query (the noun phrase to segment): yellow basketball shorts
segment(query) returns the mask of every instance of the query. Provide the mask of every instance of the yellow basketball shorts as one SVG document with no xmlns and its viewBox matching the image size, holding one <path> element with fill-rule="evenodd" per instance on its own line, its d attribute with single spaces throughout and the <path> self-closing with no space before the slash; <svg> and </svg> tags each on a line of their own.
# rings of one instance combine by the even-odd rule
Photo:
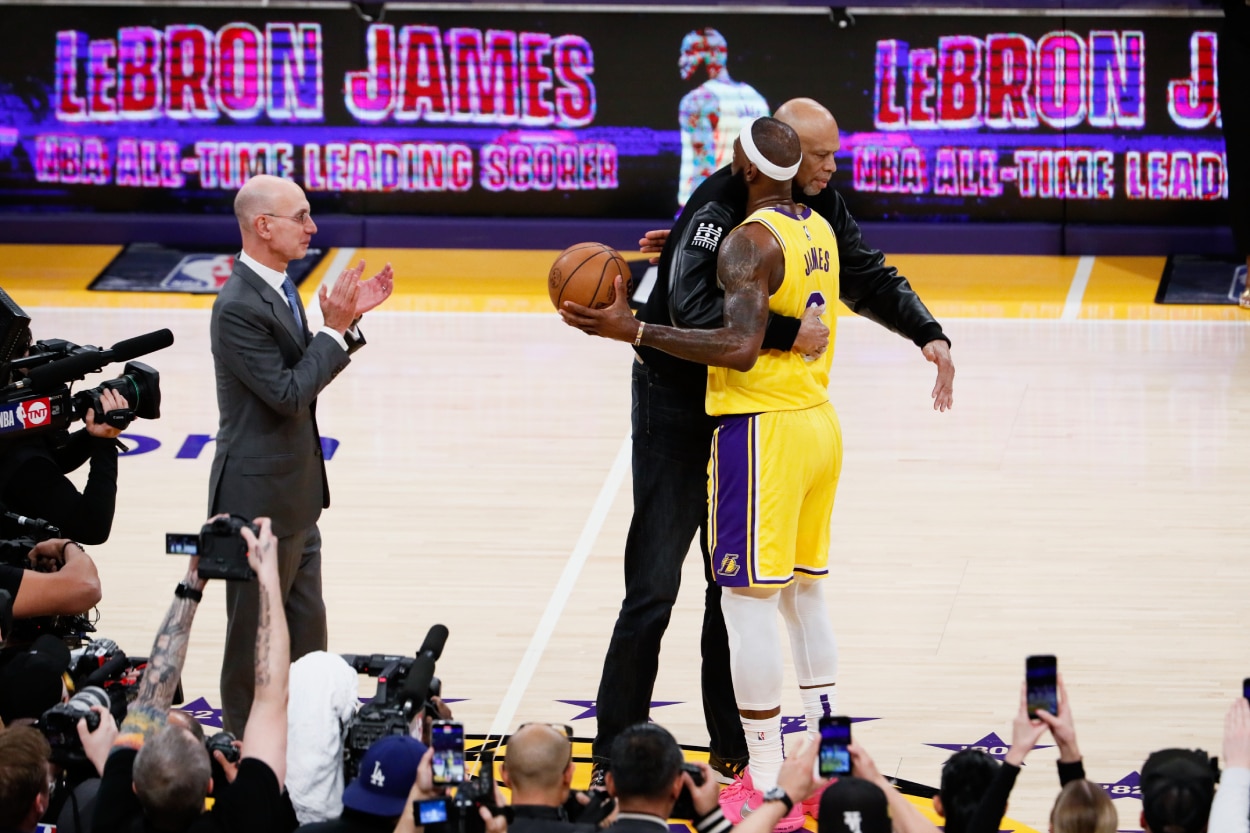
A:
<svg viewBox="0 0 1250 833">
<path fill-rule="evenodd" d="M 831 403 L 807 409 L 720 417 L 713 439 L 709 467 L 709 551 L 716 582 L 723 587 L 780 587 L 789 584 L 797 573 L 814 577 L 826 575 L 830 542 L 830 521 L 842 460 L 841 427 Z"/>
</svg>

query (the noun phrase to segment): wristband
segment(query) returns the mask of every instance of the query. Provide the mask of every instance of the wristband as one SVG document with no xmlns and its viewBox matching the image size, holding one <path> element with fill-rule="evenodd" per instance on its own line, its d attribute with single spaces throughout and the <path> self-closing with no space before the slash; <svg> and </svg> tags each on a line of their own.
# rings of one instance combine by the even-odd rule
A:
<svg viewBox="0 0 1250 833">
<path fill-rule="evenodd" d="M 638 321 L 639 324 L 633 344 L 634 348 L 640 346 L 646 322 L 642 321 Z"/>
<path fill-rule="evenodd" d="M 198 603 L 202 601 L 202 591 L 191 587 L 184 582 L 177 585 L 174 592 L 176 597 L 186 599 L 190 599 Z"/>
<path fill-rule="evenodd" d="M 67 540 L 63 545 L 60 553 L 62 562 L 64 562 L 66 549 L 71 543 L 85 553 L 85 549 L 78 542 L 71 540 Z"/>
<path fill-rule="evenodd" d="M 785 815 L 789 814 L 793 808 L 794 802 L 782 788 L 778 785 L 771 788 L 763 793 L 763 800 L 767 802 L 770 801 L 776 801 L 782 803 L 785 808 Z"/>
</svg>

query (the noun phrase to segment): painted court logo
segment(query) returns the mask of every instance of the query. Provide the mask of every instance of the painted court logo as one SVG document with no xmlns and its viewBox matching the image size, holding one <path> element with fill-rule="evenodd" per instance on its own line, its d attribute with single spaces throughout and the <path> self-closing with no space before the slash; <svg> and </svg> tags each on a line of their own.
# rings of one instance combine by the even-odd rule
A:
<svg viewBox="0 0 1250 833">
<path fill-rule="evenodd" d="M 718 573 L 725 576 L 733 576 L 737 575 L 740 569 L 739 558 L 739 554 L 729 553 L 724 556 L 718 569 Z"/>
<path fill-rule="evenodd" d="M 229 254 L 196 253 L 187 255 L 162 278 L 159 285 L 162 290 L 210 293 L 218 292 L 224 285 L 230 276 L 234 263 L 234 256 Z"/>
</svg>

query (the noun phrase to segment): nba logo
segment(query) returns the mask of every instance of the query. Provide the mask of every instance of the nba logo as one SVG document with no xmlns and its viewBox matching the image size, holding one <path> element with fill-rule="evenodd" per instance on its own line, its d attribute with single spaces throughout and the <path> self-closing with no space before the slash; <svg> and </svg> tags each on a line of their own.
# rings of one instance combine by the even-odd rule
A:
<svg viewBox="0 0 1250 833">
<path fill-rule="evenodd" d="M 198 293 L 217 293 L 224 286 L 232 271 L 234 263 L 234 256 L 229 254 L 198 253 L 185 256 L 160 282 L 160 288 L 165 290 Z"/>
</svg>

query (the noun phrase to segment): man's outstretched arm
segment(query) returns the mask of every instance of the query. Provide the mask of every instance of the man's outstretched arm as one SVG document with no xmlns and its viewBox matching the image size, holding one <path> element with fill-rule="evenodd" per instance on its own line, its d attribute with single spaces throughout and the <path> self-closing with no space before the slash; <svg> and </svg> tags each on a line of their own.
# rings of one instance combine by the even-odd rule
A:
<svg viewBox="0 0 1250 833">
<path fill-rule="evenodd" d="M 838 243 L 840 268 L 840 299 L 853 311 L 911 340 L 921 349 L 926 360 L 937 365 L 937 378 L 931 394 L 935 410 L 946 411 L 953 405 L 954 365 L 950 355 L 950 340 L 908 281 L 892 266 L 886 265 L 884 253 L 865 244 L 860 229 L 839 193 L 830 189 L 828 195 L 813 199 L 813 205 L 831 225 Z"/>
<path fill-rule="evenodd" d="M 284 784 L 287 746 L 287 706 L 289 690 L 289 636 L 282 598 L 277 563 L 277 541 L 269 518 L 257 518 L 255 522 L 261 530 L 258 537 L 245 527 L 242 534 L 248 545 L 248 564 L 256 572 L 259 585 L 258 620 L 256 639 L 254 699 L 243 736 L 242 758 L 254 758 L 263 762 L 274 772 L 280 787 Z"/>
<path fill-rule="evenodd" d="M 188 589 L 183 594 L 175 596 L 157 634 L 134 702 L 130 705 L 114 746 L 136 749 L 141 747 L 146 739 L 166 724 L 168 712 L 178 685 L 186 654 L 191 626 L 200 600 L 194 597 L 202 593 L 207 581 L 198 576 L 198 557 L 191 557 L 182 585 Z"/>
</svg>

